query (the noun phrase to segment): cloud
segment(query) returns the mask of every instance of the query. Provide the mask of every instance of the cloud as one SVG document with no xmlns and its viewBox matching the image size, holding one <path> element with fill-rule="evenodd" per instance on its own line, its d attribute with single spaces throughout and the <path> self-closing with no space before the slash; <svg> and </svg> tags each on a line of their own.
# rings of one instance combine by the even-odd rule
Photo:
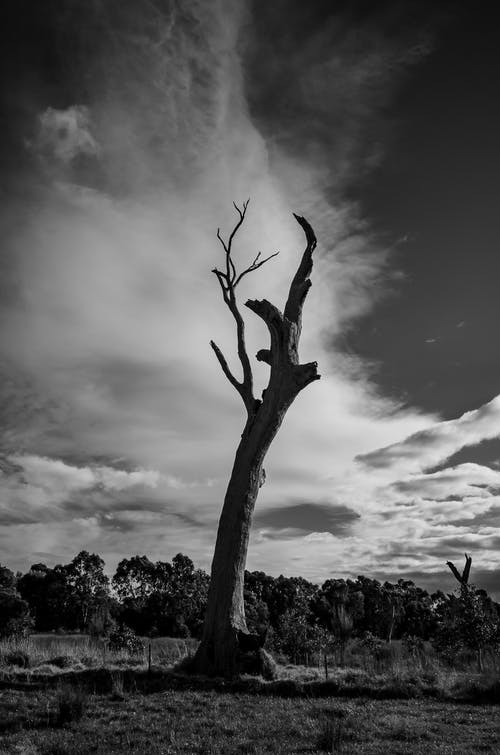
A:
<svg viewBox="0 0 500 755">
<path fill-rule="evenodd" d="M 403 494 L 408 497 L 415 496 L 432 500 L 444 500 L 451 499 L 460 500 L 470 497 L 489 497 L 500 492 L 500 473 L 482 465 L 468 463 L 425 475 L 415 475 L 403 480 L 399 480 L 390 485 L 397 494 Z"/>
<path fill-rule="evenodd" d="M 55 109 L 50 107 L 39 115 L 39 128 L 35 140 L 31 146 L 34 151 L 46 160 L 54 159 L 64 164 L 71 163 L 78 155 L 95 156 L 99 154 L 99 146 L 91 132 L 91 121 L 89 109 L 81 105 L 75 105 L 62 110 Z"/>
<path fill-rule="evenodd" d="M 497 396 L 488 403 L 475 410 L 467 412 L 457 419 L 439 423 L 426 430 L 420 431 L 400 442 L 357 457 L 358 463 L 373 469 L 391 469 L 392 467 L 409 472 L 419 471 L 438 464 L 466 446 L 472 446 L 486 439 L 500 437 L 500 396 Z"/>
<path fill-rule="evenodd" d="M 106 467 L 84 467 L 72 466 L 60 460 L 34 456 L 13 456 L 8 459 L 21 469 L 26 484 L 42 488 L 48 492 L 63 495 L 67 495 L 75 491 L 89 489 L 95 486 L 101 486 L 106 489 L 119 491 L 134 486 L 156 487 L 160 476 L 158 472 L 150 470 L 142 470 L 128 471 Z"/>
<path fill-rule="evenodd" d="M 295 536 L 306 535 L 310 533 L 319 533 L 328 532 L 337 537 L 345 536 L 349 531 L 351 524 L 360 517 L 356 512 L 346 506 L 326 503 L 290 503 L 284 505 L 268 508 L 264 511 L 258 512 L 254 519 L 254 525 L 257 529 L 265 531 L 265 536 L 269 537 L 267 530 L 272 530 L 272 537 L 279 537 L 281 532 L 286 537 L 290 532 Z"/>
<path fill-rule="evenodd" d="M 274 4 L 248 6 L 241 2 L 184 3 L 181 15 L 172 4 L 154 6 L 128 1 L 72 5 L 63 18 L 54 19 L 44 6 L 44 44 L 54 45 L 68 64 L 57 71 L 60 90 L 21 91 L 35 117 L 15 124 L 32 144 L 11 182 L 22 188 L 2 210 L 3 241 L 0 340 L 2 363 L 0 405 L 6 472 L 1 478 L 0 547 L 8 564 L 24 569 L 31 554 L 48 553 L 68 561 L 81 546 L 101 552 L 110 568 L 125 555 L 147 550 L 151 558 L 165 558 L 181 549 L 208 568 L 225 486 L 245 418 L 239 398 L 224 379 L 208 344 L 213 337 L 238 372 L 233 323 L 210 271 L 223 254 L 214 236 L 217 226 L 226 234 L 234 225 L 233 201 L 252 196 L 248 216 L 235 245 L 236 264 L 244 268 L 260 249 L 266 255 L 280 249 L 280 256 L 241 283 L 241 297 L 265 297 L 281 306 L 305 241 L 290 212 L 303 212 L 315 227 L 319 241 L 311 291 L 305 307 L 301 359 L 319 361 L 322 380 L 296 399 L 266 460 L 267 481 L 259 496 L 248 566 L 278 573 L 287 569 L 315 579 L 342 573 L 368 573 L 379 565 L 436 569 L 439 560 L 430 545 L 465 533 L 466 525 L 447 525 L 453 502 L 425 500 L 425 491 L 442 494 L 447 484 L 467 495 L 468 513 L 479 518 L 496 499 L 477 486 L 483 472 L 463 469 L 450 479 L 407 480 L 474 439 L 493 437 L 498 406 L 480 410 L 468 421 L 450 423 L 382 398 L 369 383 L 369 367 L 340 354 L 335 339 L 393 285 L 398 272 L 389 270 L 390 250 L 377 239 L 346 190 L 354 177 L 365 176 L 384 154 L 384 108 L 404 71 L 423 53 L 412 33 L 389 33 L 393 22 L 384 16 L 349 25 L 347 15 L 330 12 L 303 41 L 304 3 L 296 3 L 296 24 Z M 248 312 L 247 337 L 249 354 L 267 345 L 267 333 Z M 425 538 L 418 555 L 391 556 L 390 544 L 406 539 L 413 550 Z M 267 368 L 255 364 L 257 395 L 266 383 Z M 44 157 L 42 176 L 34 153 Z"/>
<path fill-rule="evenodd" d="M 124 495 L 126 491 L 135 491 L 157 487 L 160 480 L 160 473 L 150 470 L 139 470 L 129 471 L 108 467 L 72 466 L 60 460 L 34 456 L 18 456 L 12 455 L 3 463 L 0 479 L 2 494 L 0 506 L 0 523 L 5 526 L 19 524 L 32 524 L 85 515 L 85 511 L 93 517 L 98 509 L 96 499 L 105 499 L 112 495 Z M 77 501 L 81 502 L 75 507 Z"/>
</svg>

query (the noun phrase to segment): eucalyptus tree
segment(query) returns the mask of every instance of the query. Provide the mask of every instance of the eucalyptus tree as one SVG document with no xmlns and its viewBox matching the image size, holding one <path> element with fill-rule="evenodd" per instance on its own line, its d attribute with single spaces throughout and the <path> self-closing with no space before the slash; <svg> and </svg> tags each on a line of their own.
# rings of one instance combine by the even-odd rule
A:
<svg viewBox="0 0 500 755">
<path fill-rule="evenodd" d="M 277 254 L 261 259 L 260 252 L 248 267 L 238 272 L 233 257 L 233 241 L 244 221 L 248 205 L 248 200 L 241 208 L 234 204 L 238 219 L 226 241 L 217 230 L 217 235 L 224 252 L 224 266 L 212 270 L 218 281 L 224 302 L 235 321 L 237 350 L 242 372 L 241 380 L 233 374 L 223 353 L 213 340 L 210 344 L 225 376 L 241 398 L 246 411 L 246 419 L 236 453 L 222 508 L 212 564 L 210 585 L 202 639 L 194 661 L 194 668 L 203 673 L 232 677 L 248 666 L 249 655 L 263 662 L 262 638 L 248 632 L 244 607 L 244 574 L 252 516 L 259 490 L 265 481 L 264 458 L 281 425 L 287 411 L 298 394 L 312 382 L 319 379 L 316 362 L 300 363 L 298 350 L 302 324 L 302 308 L 311 284 L 310 277 L 313 265 L 313 254 L 317 242 L 313 230 L 305 218 L 293 215 L 305 234 L 306 246 L 291 284 L 283 312 L 266 299 L 245 301 L 245 306 L 264 322 L 269 334 L 270 346 L 257 351 L 256 360 L 270 366 L 269 380 L 261 398 L 255 398 L 252 367 L 245 343 L 245 324 L 236 295 L 237 288 L 243 278 L 261 267 Z"/>
</svg>

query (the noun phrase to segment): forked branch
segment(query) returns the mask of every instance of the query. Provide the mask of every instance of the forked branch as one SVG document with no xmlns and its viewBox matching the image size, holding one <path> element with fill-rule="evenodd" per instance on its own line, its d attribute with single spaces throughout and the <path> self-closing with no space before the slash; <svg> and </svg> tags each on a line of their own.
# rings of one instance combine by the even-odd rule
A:
<svg viewBox="0 0 500 755">
<path fill-rule="evenodd" d="M 319 378 L 316 361 L 300 365 L 298 354 L 303 304 L 311 284 L 310 278 L 313 264 L 312 255 L 316 246 L 316 239 L 313 229 L 302 216 L 294 215 L 306 236 L 306 247 L 291 283 L 283 315 L 280 310 L 267 300 L 249 300 L 244 304 L 267 324 L 271 342 L 270 349 L 260 349 L 256 355 L 257 361 L 266 363 L 272 368 L 266 395 L 266 403 L 273 397 L 284 405 L 308 384 Z M 244 276 L 258 269 L 278 254 L 277 252 L 263 259 L 260 251 L 249 266 L 238 274 L 232 258 L 232 243 L 244 220 L 248 204 L 248 199 L 241 209 L 234 205 L 239 217 L 227 241 L 223 239 L 218 228 L 217 236 L 226 254 L 226 268 L 224 272 L 215 267 L 212 271 L 216 276 L 222 291 L 223 299 L 236 321 L 238 354 L 243 372 L 241 383 L 232 373 L 223 354 L 212 340 L 211 345 L 226 377 L 241 396 L 250 416 L 254 415 L 260 403 L 253 397 L 253 375 L 245 343 L 244 322 L 236 301 L 235 289 Z"/>
<path fill-rule="evenodd" d="M 451 571 L 459 583 L 463 586 L 467 586 L 469 581 L 471 566 L 472 558 L 465 553 L 465 565 L 462 574 L 461 574 L 451 560 L 446 562 Z"/>
<path fill-rule="evenodd" d="M 231 312 L 236 323 L 238 353 L 243 373 L 243 379 L 240 383 L 234 376 L 229 368 L 226 360 L 220 350 L 212 340 L 211 345 L 226 376 L 231 383 L 241 395 L 249 414 L 254 411 L 255 401 L 253 394 L 253 376 L 250 361 L 246 350 L 244 322 L 237 304 L 235 292 L 236 287 L 245 275 L 258 269 L 278 253 L 261 260 L 260 251 L 249 267 L 238 274 L 232 257 L 232 244 L 236 234 L 244 221 L 249 202 L 247 199 L 241 209 L 233 202 L 238 219 L 226 242 L 222 236 L 218 227 L 217 232 L 217 237 L 225 252 L 225 272 L 215 267 L 212 271 L 216 276 L 222 291 L 224 301 Z"/>
</svg>

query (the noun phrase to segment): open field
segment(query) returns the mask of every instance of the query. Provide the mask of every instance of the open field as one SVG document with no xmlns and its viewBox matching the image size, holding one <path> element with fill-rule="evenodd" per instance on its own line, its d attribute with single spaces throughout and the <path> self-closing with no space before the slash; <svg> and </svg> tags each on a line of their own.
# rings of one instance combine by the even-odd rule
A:
<svg viewBox="0 0 500 755">
<path fill-rule="evenodd" d="M 146 695 L 116 691 L 109 694 L 88 695 L 81 692 L 81 718 L 62 723 L 57 720 L 58 696 L 68 697 L 68 692 L 53 690 L 23 692 L 12 690 L 1 690 L 0 752 L 4 754 L 45 755 L 72 755 L 134 753 L 147 753 L 151 755 L 186 753 L 233 755 L 237 753 L 312 753 L 331 752 L 403 755 L 431 755 L 439 753 L 498 753 L 500 741 L 500 718 L 497 707 L 419 700 L 382 701 L 359 698 L 354 700 L 265 697 L 241 694 L 225 694 L 212 691 L 168 691 Z"/>
<path fill-rule="evenodd" d="M 441 665 L 431 654 L 416 658 L 405 657 L 396 642 L 381 662 L 353 652 L 348 655 L 349 663 L 340 668 L 330 657 L 329 678 L 325 679 L 324 666 L 298 666 L 286 663 L 277 664 L 278 680 L 269 682 L 248 676 L 234 682 L 188 677 L 174 672 L 173 666 L 194 650 L 197 641 L 166 638 L 153 639 L 151 673 L 148 668 L 148 649 L 136 655 L 106 650 L 104 644 L 83 635 L 36 635 L 24 642 L 0 644 L 0 754 L 67 755 L 130 753 L 197 753 L 214 754 L 253 753 L 313 753 L 318 752 L 419 754 L 500 752 L 500 676 L 493 655 L 484 674 L 476 673 L 473 658 L 457 658 L 457 668 Z"/>
</svg>

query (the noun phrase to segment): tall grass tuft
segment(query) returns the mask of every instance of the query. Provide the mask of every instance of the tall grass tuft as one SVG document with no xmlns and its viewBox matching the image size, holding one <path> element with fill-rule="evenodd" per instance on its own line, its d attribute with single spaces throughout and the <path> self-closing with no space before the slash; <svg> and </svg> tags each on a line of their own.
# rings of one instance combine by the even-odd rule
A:
<svg viewBox="0 0 500 755">
<path fill-rule="evenodd" d="M 63 726 L 70 723 L 80 721 L 85 713 L 88 703 L 88 694 L 78 686 L 66 685 L 62 685 L 57 691 L 55 703 L 55 714 L 53 722 L 55 726 Z"/>
<path fill-rule="evenodd" d="M 343 746 L 350 733 L 349 730 L 349 723 L 345 717 L 345 714 L 341 711 L 332 711 L 332 714 L 327 716 L 322 720 L 321 727 L 316 743 L 316 748 L 322 752 L 332 753 L 342 752 Z"/>
<path fill-rule="evenodd" d="M 116 672 L 111 674 L 111 699 L 114 701 L 124 701 L 126 696 L 124 686 L 124 677 L 122 672 Z"/>
</svg>

